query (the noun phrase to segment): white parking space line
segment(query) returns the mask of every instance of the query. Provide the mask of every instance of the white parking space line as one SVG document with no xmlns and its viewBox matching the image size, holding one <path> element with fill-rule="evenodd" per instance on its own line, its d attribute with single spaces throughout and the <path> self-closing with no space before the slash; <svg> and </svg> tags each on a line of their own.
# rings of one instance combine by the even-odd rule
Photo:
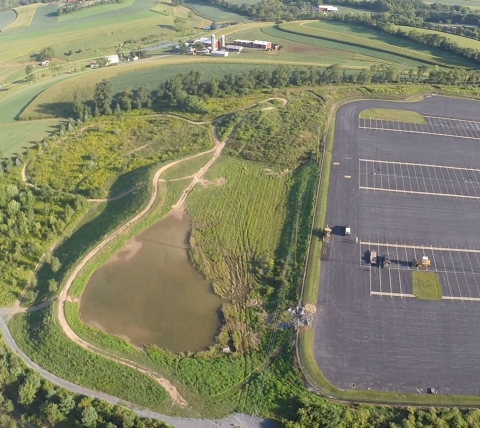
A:
<svg viewBox="0 0 480 428">
<path fill-rule="evenodd" d="M 369 266 L 369 270 L 370 286 L 370 293 L 372 293 L 372 267 L 370 263 Z M 371 254 L 370 245 L 369 243 L 368 245 L 369 250 L 369 254 Z"/>
<path fill-rule="evenodd" d="M 440 196 L 451 197 L 471 199 L 480 199 L 480 197 L 472 196 L 461 195 L 431 192 L 412 191 L 404 190 L 386 189 L 371 187 L 362 186 L 358 188 L 364 190 L 372 190 L 392 192 L 398 193 L 415 194 L 421 195 Z"/>
<path fill-rule="evenodd" d="M 404 162 L 396 161 L 378 160 L 362 158 L 358 160 L 365 162 L 390 163 L 389 164 L 413 165 L 424 166 L 436 168 L 447 169 L 456 169 L 470 171 L 476 171 L 480 173 L 480 169 L 473 168 L 459 167 L 449 166 L 430 164 L 422 163 Z"/>
<path fill-rule="evenodd" d="M 416 297 L 412 294 L 405 294 L 397 293 L 379 292 L 372 292 L 369 294 L 374 295 L 384 296 L 391 297 L 409 297 L 411 298 Z"/>
<path fill-rule="evenodd" d="M 467 288 L 468 292 L 470 296 L 471 298 L 472 296 L 469 285 L 468 280 L 463 263 L 462 258 L 459 254 L 460 265 L 461 263 L 463 273 L 464 275 Z"/>
<path fill-rule="evenodd" d="M 449 249 L 450 260 L 451 258 L 452 266 L 453 270 L 459 292 L 460 296 L 462 296 L 461 290 L 460 287 L 458 280 L 457 273 L 454 264 L 453 258 L 450 250 Z"/>
<path fill-rule="evenodd" d="M 402 286 L 400 270 L 398 268 L 397 272 L 398 270 L 399 284 L 400 288 L 400 292 L 401 296 L 403 294 L 402 291 Z M 398 250 L 398 246 L 394 249 L 396 249 L 397 261 L 399 260 Z M 389 270 L 389 276 L 390 274 L 390 268 Z"/>
<path fill-rule="evenodd" d="M 478 285 L 474 269 L 470 259 L 470 256 L 467 252 L 467 257 L 470 267 L 475 284 L 475 285 L 477 292 L 477 296 L 480 296 L 480 289 Z"/>
<path fill-rule="evenodd" d="M 442 300 L 452 300 L 469 301 L 480 301 L 480 298 L 471 298 L 465 297 L 447 296 L 442 296 Z"/>
<path fill-rule="evenodd" d="M 441 251 L 450 251 L 462 253 L 480 254 L 480 250 L 474 249 L 461 248 L 441 247 L 435 247 L 433 246 L 425 247 L 418 245 L 396 244 L 386 243 L 382 243 L 370 241 L 360 241 L 360 244 L 367 246 L 367 245 L 372 246 L 378 246 L 378 245 L 386 247 L 390 247 L 394 248 L 399 247 L 409 249 L 419 249 L 427 248 L 432 250 Z"/>
</svg>

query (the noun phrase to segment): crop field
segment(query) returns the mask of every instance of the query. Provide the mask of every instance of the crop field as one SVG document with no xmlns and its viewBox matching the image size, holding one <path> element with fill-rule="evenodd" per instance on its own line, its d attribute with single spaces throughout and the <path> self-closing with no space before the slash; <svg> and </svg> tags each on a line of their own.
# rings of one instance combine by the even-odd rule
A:
<svg viewBox="0 0 480 428">
<path fill-rule="evenodd" d="M 0 152 L 4 155 L 10 155 L 19 151 L 23 147 L 27 147 L 39 141 L 43 138 L 57 131 L 58 133 L 59 122 L 57 119 L 29 122 L 19 122 L 0 124 L 0 134 L 2 137 L 0 140 Z"/>
<path fill-rule="evenodd" d="M 405 48 L 405 42 L 394 37 L 390 39 L 385 35 L 388 43 L 381 41 L 384 34 L 365 27 L 355 25 L 317 22 L 295 22 L 278 25 L 279 31 L 290 32 L 290 36 L 283 37 L 296 38 L 300 37 L 307 42 L 310 38 L 310 43 L 314 44 L 314 40 L 334 43 L 337 48 L 376 57 L 386 61 L 409 65 L 434 64 L 465 66 L 472 65 L 468 60 L 441 50 L 429 48 L 420 43 L 408 42 L 409 49 Z M 375 40 L 376 36 L 380 40 Z"/>
<path fill-rule="evenodd" d="M 477 50 L 480 50 L 480 41 L 452 34 L 449 33 L 426 29 L 421 28 L 417 28 L 405 26 L 397 26 L 395 27 L 407 32 L 412 31 L 418 31 L 419 33 L 430 34 L 436 34 L 444 36 L 451 40 L 451 41 L 457 43 L 461 47 L 465 48 L 469 48 Z"/>
<path fill-rule="evenodd" d="M 261 57 L 273 61 L 280 61 L 300 63 L 310 63 L 313 65 L 327 66 L 336 63 L 346 66 L 357 67 L 366 67 L 381 61 L 377 58 L 328 47 L 293 41 L 288 39 L 289 34 L 277 32 L 275 26 L 271 24 L 263 24 L 261 28 L 257 27 L 243 29 L 242 27 L 237 31 L 228 35 L 228 40 L 239 39 L 256 39 L 260 40 L 267 39 L 273 42 L 282 44 L 282 48 L 277 51 L 267 52 L 251 50 L 246 50 L 241 55 L 242 58 L 252 59 Z M 217 32 L 218 36 L 223 33 Z"/>
<path fill-rule="evenodd" d="M 0 31 L 1 31 L 9 25 L 15 20 L 17 16 L 15 12 L 13 10 L 10 10 L 6 11 L 0 12 Z"/>
<path fill-rule="evenodd" d="M 240 15 L 230 11 L 224 10 L 219 7 L 212 6 L 205 3 L 200 0 L 188 0 L 183 4 L 187 7 L 192 10 L 198 15 L 204 18 L 217 21 L 218 22 L 241 22 L 250 20 L 248 17 Z"/>
<path fill-rule="evenodd" d="M 38 7 L 42 6 L 42 4 L 36 3 L 18 7 L 14 9 L 17 15 L 16 19 L 9 25 L 3 29 L 4 31 L 11 30 L 23 27 L 28 27 L 31 23 L 36 12 Z"/>
<path fill-rule="evenodd" d="M 125 173 L 141 167 L 176 157 L 184 156 L 209 147 L 211 143 L 207 127 L 192 125 L 180 119 L 161 117 L 156 118 L 132 117 L 123 117 L 107 120 L 99 119 L 83 132 L 72 134 L 65 140 L 49 144 L 51 148 L 31 161 L 28 171 L 31 181 L 38 185 L 47 184 L 54 188 L 72 193 L 76 191 L 94 198 L 104 197 L 120 170 Z M 62 172 L 62 166 L 69 170 Z M 183 141 L 181 147 L 177 141 Z"/>
<path fill-rule="evenodd" d="M 176 34 L 173 25 L 174 18 L 146 10 L 130 15 L 122 15 L 118 17 L 101 20 L 93 20 L 82 23 L 78 21 L 70 21 L 67 26 L 47 28 L 39 32 L 35 31 L 20 33 L 1 35 L 0 52 L 1 57 L 0 63 L 2 63 L 29 57 L 30 53 L 39 51 L 47 46 L 55 47 L 58 58 L 70 60 L 97 57 L 103 54 L 110 53 L 121 44 L 129 40 L 137 40 L 144 37 L 156 36 L 158 40 L 169 40 Z M 201 18 L 195 17 L 188 21 L 188 25 L 184 35 L 193 34 L 198 34 L 199 30 L 193 27 L 201 26 L 205 21 Z M 66 54 L 69 50 L 76 51 L 82 50 L 81 54 L 76 54 L 72 57 Z"/>
<path fill-rule="evenodd" d="M 66 14 L 62 15 L 57 18 L 59 22 L 76 20 L 80 18 L 88 17 L 102 13 L 113 11 L 127 7 L 131 6 L 135 0 L 124 0 L 124 2 L 122 3 L 107 4 L 103 5 L 86 8 L 81 10 Z"/>
</svg>

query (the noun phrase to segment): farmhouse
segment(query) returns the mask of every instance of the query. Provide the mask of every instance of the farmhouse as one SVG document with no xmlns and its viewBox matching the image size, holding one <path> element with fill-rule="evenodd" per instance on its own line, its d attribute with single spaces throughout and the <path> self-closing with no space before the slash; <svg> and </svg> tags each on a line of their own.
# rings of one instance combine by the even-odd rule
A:
<svg viewBox="0 0 480 428">
<path fill-rule="evenodd" d="M 118 54 L 113 54 L 115 55 L 110 55 L 105 57 L 106 61 L 106 66 L 112 65 L 114 64 L 118 64 L 119 62 L 119 58 Z"/>
<path fill-rule="evenodd" d="M 315 10 L 317 11 L 327 13 L 333 12 L 334 13 L 338 12 L 338 7 L 333 6 L 321 5 Z"/>
<path fill-rule="evenodd" d="M 237 46 L 239 46 L 251 48 L 255 48 L 265 50 L 271 50 L 272 48 L 272 43 L 267 41 L 253 40 L 254 41 L 248 40 L 236 39 L 238 40 L 234 40 L 233 44 Z"/>
<path fill-rule="evenodd" d="M 205 47 L 205 48 L 209 48 L 215 50 L 219 48 L 219 41 L 217 40 L 216 39 L 214 35 L 210 36 L 212 37 L 203 37 L 199 39 L 194 41 L 194 45 L 198 43 L 202 43 Z"/>
</svg>

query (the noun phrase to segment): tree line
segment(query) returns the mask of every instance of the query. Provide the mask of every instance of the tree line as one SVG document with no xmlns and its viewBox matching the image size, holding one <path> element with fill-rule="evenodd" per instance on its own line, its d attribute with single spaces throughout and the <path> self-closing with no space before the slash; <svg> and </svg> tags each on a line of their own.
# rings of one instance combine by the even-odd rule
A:
<svg viewBox="0 0 480 428">
<path fill-rule="evenodd" d="M 96 85 L 92 101 L 84 98 L 81 93 L 75 93 L 72 105 L 72 111 L 76 119 L 83 121 L 85 117 L 118 114 L 144 108 L 160 111 L 170 109 L 201 114 L 205 112 L 204 101 L 210 98 L 237 96 L 243 96 L 259 90 L 300 86 L 315 86 L 329 84 L 414 83 L 458 85 L 480 85 L 480 70 L 469 70 L 462 68 L 443 68 L 423 65 L 415 68 L 403 69 L 387 64 L 380 64 L 356 71 L 348 71 L 336 63 L 326 68 L 312 67 L 293 67 L 282 64 L 273 70 L 253 69 L 248 73 L 234 74 L 227 74 L 222 77 L 213 76 L 206 80 L 204 73 L 192 70 L 188 73 L 173 76 L 153 90 L 146 84 L 135 91 L 129 87 L 114 97 L 111 81 L 103 80 Z"/>
<path fill-rule="evenodd" d="M 72 13 L 81 10 L 97 6 L 109 4 L 124 3 L 124 0 L 100 0 L 98 1 L 85 3 L 81 2 L 67 3 L 61 4 L 57 10 L 57 15 L 60 16 L 64 14 Z"/>
</svg>

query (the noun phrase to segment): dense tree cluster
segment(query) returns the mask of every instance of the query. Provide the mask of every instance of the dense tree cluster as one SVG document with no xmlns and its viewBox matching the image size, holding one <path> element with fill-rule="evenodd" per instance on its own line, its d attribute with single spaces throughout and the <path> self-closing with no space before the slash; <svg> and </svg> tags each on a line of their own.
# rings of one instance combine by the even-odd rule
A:
<svg viewBox="0 0 480 428">
<path fill-rule="evenodd" d="M 109 4 L 124 3 L 124 0 L 100 0 L 93 2 L 83 2 L 65 3 L 61 4 L 57 10 L 57 15 L 60 16 L 64 14 L 72 13 L 81 10 L 97 6 Z"/>
<path fill-rule="evenodd" d="M 284 421 L 285 428 L 309 428 L 313 427 L 334 428 L 367 427 L 412 428 L 434 427 L 451 428 L 480 428 L 480 410 L 461 410 L 457 408 L 425 409 L 377 407 L 363 405 L 359 406 L 346 406 L 331 402 L 321 398 L 310 395 L 302 400 L 302 404 L 294 421 Z"/>
<path fill-rule="evenodd" d="M 120 428 L 159 428 L 168 426 L 160 422 L 149 420 L 141 420 L 132 411 L 91 398 L 78 396 L 58 387 L 43 379 L 36 373 L 26 368 L 22 361 L 7 348 L 4 341 L 0 338 L 0 427 L 5 428 L 23 428 L 27 426 L 50 427 Z"/>
<path fill-rule="evenodd" d="M 33 270 L 36 264 L 47 249 L 67 228 L 85 208 L 85 202 L 82 197 L 63 193 L 48 186 L 30 187 L 20 181 L 21 168 L 25 165 L 22 157 L 3 159 L 0 163 L 0 287 L 0 304 L 11 303 L 32 279 Z M 46 262 L 50 264 L 51 271 L 58 271 L 59 267 L 58 259 L 54 257 L 47 257 Z M 48 149 L 48 143 L 44 142 L 38 146 Z"/>
</svg>

